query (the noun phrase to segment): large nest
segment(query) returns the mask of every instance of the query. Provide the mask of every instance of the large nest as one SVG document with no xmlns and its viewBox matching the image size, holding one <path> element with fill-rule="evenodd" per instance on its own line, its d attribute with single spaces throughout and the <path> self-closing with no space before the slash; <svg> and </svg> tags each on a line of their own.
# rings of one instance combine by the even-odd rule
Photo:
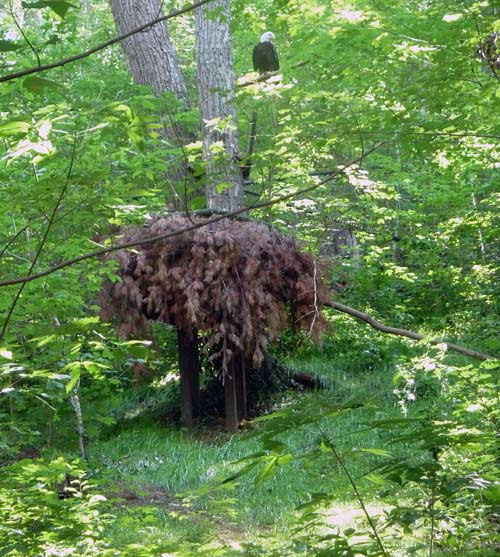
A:
<svg viewBox="0 0 500 557">
<path fill-rule="evenodd" d="M 128 250 L 121 250 L 113 255 L 119 262 L 119 281 L 105 284 L 101 297 L 102 317 L 106 319 L 117 318 L 120 334 L 127 336 L 143 331 L 148 320 L 156 320 L 174 325 L 187 332 L 197 329 L 208 333 L 205 337 L 205 346 L 215 358 L 221 358 L 225 373 L 233 355 L 241 352 L 257 366 L 261 363 L 269 342 L 277 338 L 287 325 L 308 330 L 318 342 L 327 324 L 320 311 L 330 294 L 321 279 L 320 269 L 312 256 L 300 251 L 295 240 L 281 234 L 264 224 L 227 218 L 200 228 Z M 128 230 L 123 237 L 124 242 L 134 241 L 172 232 L 192 226 L 193 221 L 181 216 L 154 219 L 150 226 Z M 204 222 L 198 216 L 193 222 Z"/>
</svg>

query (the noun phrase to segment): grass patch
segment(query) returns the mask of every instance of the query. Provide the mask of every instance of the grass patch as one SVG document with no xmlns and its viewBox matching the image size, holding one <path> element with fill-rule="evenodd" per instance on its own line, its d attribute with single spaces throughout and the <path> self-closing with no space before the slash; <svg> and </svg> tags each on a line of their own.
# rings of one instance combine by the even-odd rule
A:
<svg viewBox="0 0 500 557">
<path fill-rule="evenodd" d="M 236 479 L 236 484 L 225 490 L 206 490 L 232 475 L 243 465 L 234 462 L 262 451 L 262 440 L 252 427 L 237 435 L 229 435 L 219 427 L 185 430 L 158 418 L 170 412 L 169 406 L 175 398 L 164 388 L 146 387 L 126 394 L 118 411 L 119 423 L 107 437 L 93 442 L 88 449 L 91 472 L 111 499 L 115 519 L 108 527 L 107 535 L 116 547 L 155 546 L 155 551 L 180 555 L 289 555 L 308 554 L 307 532 L 293 548 L 290 544 L 299 514 L 295 509 L 310 500 L 312 493 L 327 492 L 330 500 L 321 510 L 323 514 L 322 528 L 339 532 L 352 528 L 366 528 L 358 500 L 344 471 L 329 450 L 312 458 L 301 459 L 300 455 L 318 444 L 318 438 L 324 434 L 336 445 L 368 508 L 382 512 L 390 507 L 389 499 L 377 499 L 381 487 L 368 480 L 367 475 L 382 459 L 376 450 L 381 447 L 398 456 L 410 456 L 415 460 L 419 459 L 418 449 L 412 441 L 389 447 L 385 434 L 370 427 L 373 420 L 401 418 L 401 411 L 393 394 L 394 364 L 386 355 L 398 352 L 384 345 L 379 349 L 370 349 L 357 360 L 348 349 L 331 346 L 323 353 L 310 351 L 285 362 L 290 368 L 319 378 L 323 388 L 318 391 L 286 394 L 279 404 L 284 408 L 321 405 L 321 401 L 341 403 L 354 397 L 361 398 L 361 406 L 334 416 L 323 417 L 319 424 L 309 424 L 280 433 L 277 438 L 294 457 L 289 464 L 276 467 L 273 474 L 263 483 L 254 482 L 262 466 Z M 389 541 L 389 546 L 399 545 L 395 555 L 428 534 L 423 530 L 405 538 L 397 537 Z M 410 414 L 429 402 L 425 396 L 435 396 L 430 392 L 409 406 Z M 428 555 L 428 550 L 419 550 L 414 555 Z M 487 551 L 469 557 L 489 556 Z M 434 555 L 442 557 L 437 546 Z"/>
<path fill-rule="evenodd" d="M 124 403 L 120 427 L 112 437 L 94 442 L 89 448 L 89 462 L 95 476 L 106 480 L 109 493 L 122 490 L 122 502 L 117 505 L 118 517 L 113 526 L 112 536 L 119 545 L 143 538 L 160 539 L 165 547 L 181 541 L 193 549 L 194 537 L 200 544 L 216 539 L 230 551 L 236 551 L 238 543 L 250 555 L 259 548 L 287 542 L 288 534 L 295 525 L 296 507 L 309 500 L 310 494 L 321 490 L 334 494 L 335 504 L 354 511 L 359 507 L 345 474 L 328 454 L 314 461 L 297 459 L 286 466 L 279 467 L 268 481 L 255 485 L 255 472 L 238 478 L 238 485 L 227 492 L 210 493 L 196 498 L 189 509 L 169 505 L 160 499 L 147 496 L 153 492 L 162 493 L 166 501 L 181 501 L 184 496 L 232 474 L 239 468 L 233 462 L 261 450 L 261 442 L 253 430 L 232 436 L 223 431 L 203 428 L 192 431 L 157 423 L 153 418 L 155 407 L 164 410 L 168 395 L 150 388 L 147 392 L 128 396 Z M 326 400 L 340 402 L 362 392 L 367 406 L 321 421 L 321 429 L 343 450 L 350 451 L 353 445 L 365 448 L 379 446 L 381 441 L 366 424 L 375 417 L 399 416 L 399 411 L 390 395 L 392 371 L 386 367 L 375 372 L 343 367 L 332 356 L 318 354 L 286 362 L 290 367 L 319 377 L 324 387 L 321 391 L 287 395 L 282 403 L 288 406 L 307 401 L 315 401 L 324 396 Z M 315 443 L 320 433 L 315 425 L 309 425 L 280 435 L 280 441 L 288 446 L 292 453 L 302 453 Z M 370 500 L 375 496 L 375 487 L 363 477 L 377 458 L 366 457 L 349 460 L 350 472 L 357 478 L 366 498 Z M 137 507 L 146 507 L 150 505 L 148 533 L 144 533 L 144 524 L 131 526 Z M 123 485 L 127 488 L 129 501 L 123 501 Z M 183 531 L 187 522 L 189 532 Z M 265 532 L 264 540 L 259 538 Z"/>
</svg>

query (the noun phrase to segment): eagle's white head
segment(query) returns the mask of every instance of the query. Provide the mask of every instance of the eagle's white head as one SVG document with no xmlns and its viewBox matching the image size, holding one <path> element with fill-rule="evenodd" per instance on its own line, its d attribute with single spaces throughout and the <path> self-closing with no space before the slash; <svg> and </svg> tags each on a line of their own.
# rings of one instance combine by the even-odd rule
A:
<svg viewBox="0 0 500 557">
<path fill-rule="evenodd" d="M 260 40 L 261 44 L 263 42 L 271 42 L 275 37 L 274 33 L 270 32 L 266 32 L 261 35 Z"/>
</svg>

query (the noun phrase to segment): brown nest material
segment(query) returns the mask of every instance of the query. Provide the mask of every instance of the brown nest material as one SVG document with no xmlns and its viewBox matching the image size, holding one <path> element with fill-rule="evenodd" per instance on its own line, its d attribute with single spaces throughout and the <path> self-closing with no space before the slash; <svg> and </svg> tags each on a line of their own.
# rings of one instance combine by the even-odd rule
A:
<svg viewBox="0 0 500 557">
<path fill-rule="evenodd" d="M 321 313 L 322 304 L 329 300 L 330 295 L 322 280 L 319 266 L 311 255 L 300 251 L 296 241 L 261 223 L 227 218 L 188 232 L 131 249 L 118 251 L 112 256 L 119 261 L 119 281 L 106 283 L 101 294 L 102 318 L 107 319 L 117 318 L 120 335 L 129 336 L 142 332 L 150 319 L 174 325 L 185 331 L 196 329 L 207 332 L 205 346 L 215 358 L 222 358 L 224 373 L 233 355 L 241 352 L 257 366 L 261 363 L 269 343 L 278 337 L 287 325 L 309 331 L 318 342 L 327 324 Z M 127 230 L 122 241 L 129 242 L 177 231 L 191 226 L 193 221 L 180 215 L 154 219 L 151 226 Z M 196 217 L 195 222 L 203 222 L 204 218 Z"/>
</svg>

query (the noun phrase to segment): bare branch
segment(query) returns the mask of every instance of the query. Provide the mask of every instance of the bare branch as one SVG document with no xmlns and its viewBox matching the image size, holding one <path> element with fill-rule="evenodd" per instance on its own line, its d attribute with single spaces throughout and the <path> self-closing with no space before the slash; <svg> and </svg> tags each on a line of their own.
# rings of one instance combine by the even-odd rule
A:
<svg viewBox="0 0 500 557">
<path fill-rule="evenodd" d="M 35 73 L 46 71 L 58 67 L 80 60 L 109 47 L 135 34 L 145 31 L 150 27 L 162 22 L 191 11 L 213 0 L 201 0 L 182 9 L 175 10 L 164 16 L 158 18 L 152 21 L 142 25 L 124 34 L 118 36 L 77 55 L 71 56 L 54 63 L 42 65 L 17 72 L 0 77 L 0 83 L 9 81 Z"/>
<path fill-rule="evenodd" d="M 356 318 L 367 323 L 372 327 L 384 333 L 400 336 L 420 341 L 425 340 L 424 336 L 409 330 L 387 326 L 377 320 L 370 315 L 340 303 L 332 301 L 325 305 Z M 464 354 L 468 356 L 482 360 L 494 359 L 495 357 L 450 343 L 437 339 L 432 339 L 427 342 L 433 345 L 443 344 L 450 350 Z"/>
<path fill-rule="evenodd" d="M 366 151 L 363 156 L 357 157 L 332 174 L 327 178 L 317 183 L 292 193 L 280 196 L 271 200 L 255 204 L 230 212 L 221 214 L 207 220 L 179 230 L 142 240 L 119 244 L 91 252 L 63 262 L 39 273 L 27 275 L 19 278 L 0 281 L 0 287 L 8 286 L 22 283 L 26 283 L 51 274 L 64 268 L 85 260 L 101 256 L 105 254 L 123 249 L 149 244 L 185 233 L 224 219 L 242 214 L 251 210 L 265 208 L 286 200 L 308 193 L 329 182 L 342 173 L 348 168 L 359 163 L 366 157 L 388 142 L 383 141 L 377 144 L 371 149 Z"/>
</svg>

